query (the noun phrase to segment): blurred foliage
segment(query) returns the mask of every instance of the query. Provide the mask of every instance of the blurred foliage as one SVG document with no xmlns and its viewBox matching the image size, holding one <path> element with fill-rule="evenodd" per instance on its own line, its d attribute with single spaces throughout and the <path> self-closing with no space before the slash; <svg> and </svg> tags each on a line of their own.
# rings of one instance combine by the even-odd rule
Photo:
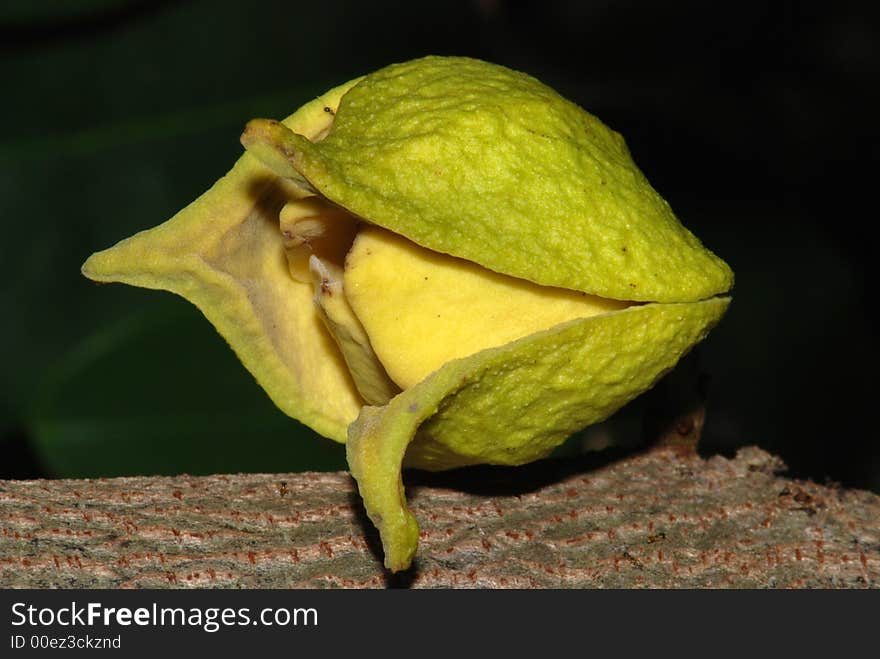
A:
<svg viewBox="0 0 880 659">
<path fill-rule="evenodd" d="M 878 72 L 877 37 L 861 10 L 842 3 L 813 11 L 796 3 L 736 3 L 495 0 L 420 3 L 286 2 L 84 0 L 46 2 L 15 0 L 0 6 L 0 73 L 7 89 L 0 110 L 6 129 L 0 139 L 0 304 L 4 310 L 0 355 L 6 370 L 0 404 L 1 476 L 63 476 L 341 468 L 343 450 L 279 413 L 197 310 L 168 294 L 90 283 L 78 274 L 86 255 L 169 217 L 222 175 L 240 154 L 239 130 L 251 116 L 284 116 L 321 90 L 389 63 L 430 53 L 472 55 L 531 72 L 590 110 L 625 135 L 638 164 L 693 231 L 738 273 L 734 305 L 701 350 L 701 366 L 712 378 L 703 451 L 728 453 L 754 443 L 783 456 L 797 475 L 880 489 L 880 443 L 874 439 L 873 378 L 877 366 L 866 284 L 868 249 L 858 191 L 871 189 L 873 166 L 864 142 L 874 126 L 871 99 Z M 607 424 L 615 433 L 634 434 L 637 405 Z"/>
<path fill-rule="evenodd" d="M 180 472 L 199 473 L 274 471 L 300 467 L 338 469 L 345 468 L 344 448 L 332 441 L 311 436 L 311 431 L 279 413 L 252 380 L 242 376 L 241 366 L 219 336 L 212 333 L 202 317 L 181 300 L 155 298 L 119 320 L 88 335 L 55 366 L 40 387 L 29 415 L 38 450 L 51 472 L 87 476 L 115 474 Z"/>
</svg>

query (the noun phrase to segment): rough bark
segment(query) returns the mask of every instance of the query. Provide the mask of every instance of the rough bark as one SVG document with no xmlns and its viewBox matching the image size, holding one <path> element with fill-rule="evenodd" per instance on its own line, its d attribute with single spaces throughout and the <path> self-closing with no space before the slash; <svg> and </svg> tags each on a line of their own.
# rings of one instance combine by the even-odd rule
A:
<svg viewBox="0 0 880 659">
<path fill-rule="evenodd" d="M 0 587 L 641 587 L 876 587 L 880 582 L 880 497 L 867 492 L 847 490 L 779 477 L 782 462 L 756 448 L 742 449 L 734 460 L 716 457 L 706 460 L 668 448 L 635 455 L 545 462 L 518 469 L 480 468 L 440 475 L 408 473 L 408 499 L 423 529 L 416 565 L 407 574 L 391 576 L 382 569 L 379 542 L 359 503 L 353 481 L 346 473 L 149 477 L 90 480 L 0 481 Z"/>
</svg>

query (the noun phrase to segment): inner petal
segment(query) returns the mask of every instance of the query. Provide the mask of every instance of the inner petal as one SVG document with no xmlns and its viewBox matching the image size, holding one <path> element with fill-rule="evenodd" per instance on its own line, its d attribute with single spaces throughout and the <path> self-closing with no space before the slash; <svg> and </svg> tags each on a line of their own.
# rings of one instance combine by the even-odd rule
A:
<svg viewBox="0 0 880 659">
<path fill-rule="evenodd" d="M 346 298 L 343 288 L 343 273 L 341 267 L 329 262 L 323 262 L 313 254 L 310 258 L 310 266 L 314 287 L 314 299 L 316 310 L 327 329 L 336 342 L 344 358 L 356 387 L 363 398 L 369 405 L 384 405 L 401 390 L 390 380 L 382 364 L 375 354 L 365 330 L 352 310 Z"/>
<path fill-rule="evenodd" d="M 498 346 L 573 319 L 597 315 L 625 308 L 632 303 L 602 298 L 573 290 L 542 286 L 525 280 L 496 273 L 470 262 L 423 248 L 399 235 L 368 225 L 360 230 L 345 261 L 344 284 L 347 299 L 368 334 L 372 346 L 391 378 L 404 389 L 414 385 L 448 361 Z"/>
<path fill-rule="evenodd" d="M 292 277 L 298 281 L 305 283 L 312 283 L 309 264 L 310 258 L 314 255 L 324 262 L 336 265 L 341 269 L 346 254 L 351 246 L 357 231 L 358 223 L 356 218 L 319 196 L 312 195 L 290 201 L 284 205 L 279 215 L 279 222 L 289 269 Z"/>
</svg>

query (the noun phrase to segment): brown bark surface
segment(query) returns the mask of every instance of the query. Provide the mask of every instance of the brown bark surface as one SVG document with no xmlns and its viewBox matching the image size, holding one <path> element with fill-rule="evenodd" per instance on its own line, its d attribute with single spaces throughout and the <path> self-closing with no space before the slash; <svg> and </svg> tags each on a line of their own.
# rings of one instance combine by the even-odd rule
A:
<svg viewBox="0 0 880 659">
<path fill-rule="evenodd" d="M 440 475 L 407 473 L 409 501 L 422 529 L 416 564 L 410 572 L 390 577 L 382 568 L 379 541 L 359 502 L 353 481 L 346 473 L 150 477 L 85 480 L 0 481 L 0 586 L 8 587 L 696 587 L 877 587 L 880 582 L 880 497 L 867 492 L 841 489 L 780 477 L 781 461 L 756 448 L 747 448 L 731 460 L 719 457 L 706 460 L 667 448 L 623 457 L 543 462 L 517 469 L 480 468 Z"/>
</svg>

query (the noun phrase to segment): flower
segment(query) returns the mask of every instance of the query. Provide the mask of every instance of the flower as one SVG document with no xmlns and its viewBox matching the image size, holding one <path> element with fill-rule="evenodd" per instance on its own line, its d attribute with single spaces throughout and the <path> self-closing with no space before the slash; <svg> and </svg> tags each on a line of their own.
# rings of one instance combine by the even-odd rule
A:
<svg viewBox="0 0 880 659">
<path fill-rule="evenodd" d="M 417 545 L 418 525 L 406 505 L 400 469 L 405 466 L 437 470 L 478 463 L 521 464 L 543 457 L 575 431 L 603 419 L 647 389 L 710 331 L 727 309 L 733 276 L 728 266 L 684 228 L 634 164 L 621 137 L 592 116 L 528 75 L 481 61 L 454 57 L 430 57 L 391 66 L 331 90 L 281 122 L 254 119 L 241 137 L 248 152 L 210 190 L 165 223 L 91 256 L 82 268 L 87 277 L 173 291 L 194 303 L 223 335 L 279 408 L 326 436 L 346 444 L 347 459 L 369 515 L 381 533 L 387 567 L 395 572 L 409 567 Z"/>
</svg>

